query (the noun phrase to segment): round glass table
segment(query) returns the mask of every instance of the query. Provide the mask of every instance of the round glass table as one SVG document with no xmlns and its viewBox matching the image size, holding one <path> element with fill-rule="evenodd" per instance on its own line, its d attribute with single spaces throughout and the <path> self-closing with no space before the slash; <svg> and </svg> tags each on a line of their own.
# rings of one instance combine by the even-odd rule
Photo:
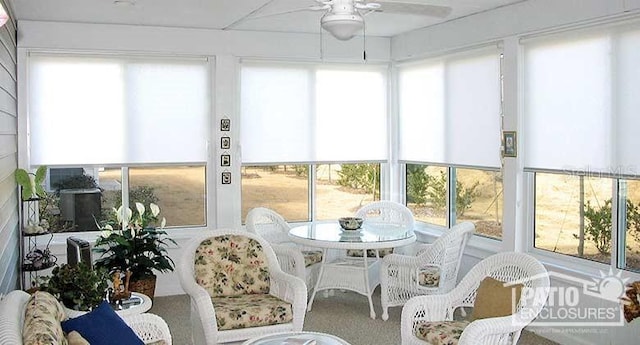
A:
<svg viewBox="0 0 640 345">
<path fill-rule="evenodd" d="M 328 259 L 328 250 L 337 250 L 359 249 L 366 253 L 367 249 L 379 249 L 403 246 L 415 242 L 416 237 L 412 229 L 408 229 L 397 225 L 365 222 L 359 230 L 343 230 L 336 221 L 334 222 L 316 222 L 292 228 L 289 232 L 289 236 L 292 241 L 305 246 L 318 247 L 323 249 L 323 258 L 318 278 L 309 301 L 307 310 L 311 311 L 317 291 L 339 289 L 354 291 L 367 297 L 369 302 L 371 318 L 375 319 L 375 313 L 371 297 L 374 289 L 380 283 L 379 274 L 379 257 L 370 258 L 365 255 L 358 257 L 352 257 L 339 255 L 332 259 Z"/>
<path fill-rule="evenodd" d="M 248 340 L 241 345 L 323 345 L 350 345 L 349 343 L 338 337 L 329 334 L 314 332 L 282 332 L 284 333 L 279 333 L 261 336 Z"/>
</svg>

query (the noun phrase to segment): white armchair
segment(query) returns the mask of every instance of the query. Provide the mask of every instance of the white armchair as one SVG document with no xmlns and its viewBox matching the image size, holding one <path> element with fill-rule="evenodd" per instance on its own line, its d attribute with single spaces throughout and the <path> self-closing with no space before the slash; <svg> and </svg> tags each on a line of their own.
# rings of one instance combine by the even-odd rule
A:
<svg viewBox="0 0 640 345">
<path fill-rule="evenodd" d="M 210 345 L 240 341 L 269 333 L 301 331 L 303 326 L 306 306 L 307 292 L 304 282 L 300 279 L 282 271 L 275 255 L 269 243 L 258 235 L 240 230 L 220 229 L 202 235 L 191 240 L 185 247 L 180 260 L 178 272 L 182 287 L 190 297 L 191 305 L 191 320 L 193 332 L 193 343 Z"/>
<path fill-rule="evenodd" d="M 516 344 L 524 327 L 535 319 L 545 304 L 548 296 L 550 283 L 546 269 L 538 260 L 527 254 L 521 253 L 499 253 L 486 258 L 472 268 L 457 286 L 451 292 L 441 295 L 418 296 L 408 300 L 402 310 L 401 323 L 401 336 L 403 345 L 446 344 L 473 345 L 484 344 L 491 345 Z M 473 307 L 477 296 L 478 287 L 485 277 L 491 277 L 499 281 L 522 284 L 522 295 L 513 313 L 505 316 L 478 319 L 473 321 L 453 320 L 454 313 L 458 307 Z"/>
<path fill-rule="evenodd" d="M 262 207 L 258 207 L 249 211 L 246 218 L 246 227 L 249 232 L 255 233 L 266 239 L 271 245 L 277 257 L 283 271 L 301 278 L 307 284 L 307 292 L 314 287 L 318 277 L 322 259 L 322 250 L 317 248 L 300 246 L 291 241 L 288 236 L 290 226 L 281 215 L 270 209 Z"/>
<path fill-rule="evenodd" d="M 414 256 L 391 254 L 384 257 L 380 267 L 382 320 L 388 320 L 388 307 L 400 306 L 413 297 L 421 295 L 446 293 L 455 287 L 461 260 L 466 243 L 475 230 L 474 224 L 470 222 L 463 222 L 454 226 L 431 244 L 418 246 L 418 253 Z"/>
</svg>

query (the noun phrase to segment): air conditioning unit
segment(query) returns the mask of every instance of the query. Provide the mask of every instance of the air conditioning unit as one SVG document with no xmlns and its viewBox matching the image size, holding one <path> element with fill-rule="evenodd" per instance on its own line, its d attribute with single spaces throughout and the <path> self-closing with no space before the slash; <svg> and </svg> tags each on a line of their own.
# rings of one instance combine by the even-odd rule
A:
<svg viewBox="0 0 640 345">
<path fill-rule="evenodd" d="M 72 222 L 75 230 L 82 231 L 99 230 L 95 219 L 100 219 L 101 213 L 101 190 L 96 188 L 94 189 L 76 189 L 60 190 L 60 214 L 62 220 Z"/>
</svg>

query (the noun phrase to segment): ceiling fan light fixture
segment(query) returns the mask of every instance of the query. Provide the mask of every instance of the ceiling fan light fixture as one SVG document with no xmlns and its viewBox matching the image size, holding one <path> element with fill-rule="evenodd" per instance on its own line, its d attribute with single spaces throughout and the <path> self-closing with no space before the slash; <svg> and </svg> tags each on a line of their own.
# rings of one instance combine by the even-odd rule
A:
<svg viewBox="0 0 640 345">
<path fill-rule="evenodd" d="M 344 14 L 338 13 L 338 14 L 329 12 L 322 17 L 321 22 L 322 28 L 326 30 L 339 40 L 348 40 L 354 37 L 364 26 L 364 20 L 360 14 Z"/>
</svg>

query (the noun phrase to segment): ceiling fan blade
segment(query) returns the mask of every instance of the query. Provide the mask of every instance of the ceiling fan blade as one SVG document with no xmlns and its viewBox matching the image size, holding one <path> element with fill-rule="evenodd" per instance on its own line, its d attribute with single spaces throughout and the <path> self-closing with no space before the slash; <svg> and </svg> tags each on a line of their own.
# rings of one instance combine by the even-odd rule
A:
<svg viewBox="0 0 640 345">
<path fill-rule="evenodd" d="M 250 12 L 243 16 L 226 26 L 221 29 L 223 30 L 227 30 L 231 29 L 236 26 L 255 15 L 274 2 L 276 0 L 269 0 L 259 7 Z"/>
<path fill-rule="evenodd" d="M 406 14 L 411 14 L 429 16 L 443 18 L 451 14 L 452 8 L 447 6 L 442 6 L 422 4 L 398 2 L 375 1 L 381 5 L 381 8 L 377 9 L 377 12 Z"/>
<path fill-rule="evenodd" d="M 310 11 L 314 12 L 319 11 L 324 11 L 329 9 L 330 8 L 329 4 L 324 6 L 314 6 L 308 7 L 289 10 L 285 11 L 270 13 L 262 15 L 252 17 L 247 19 L 251 20 L 276 16 L 292 13 L 299 12 Z"/>
<path fill-rule="evenodd" d="M 381 6 L 380 3 L 375 2 L 365 3 L 356 2 L 354 7 L 360 10 L 375 10 L 380 9 Z"/>
</svg>

